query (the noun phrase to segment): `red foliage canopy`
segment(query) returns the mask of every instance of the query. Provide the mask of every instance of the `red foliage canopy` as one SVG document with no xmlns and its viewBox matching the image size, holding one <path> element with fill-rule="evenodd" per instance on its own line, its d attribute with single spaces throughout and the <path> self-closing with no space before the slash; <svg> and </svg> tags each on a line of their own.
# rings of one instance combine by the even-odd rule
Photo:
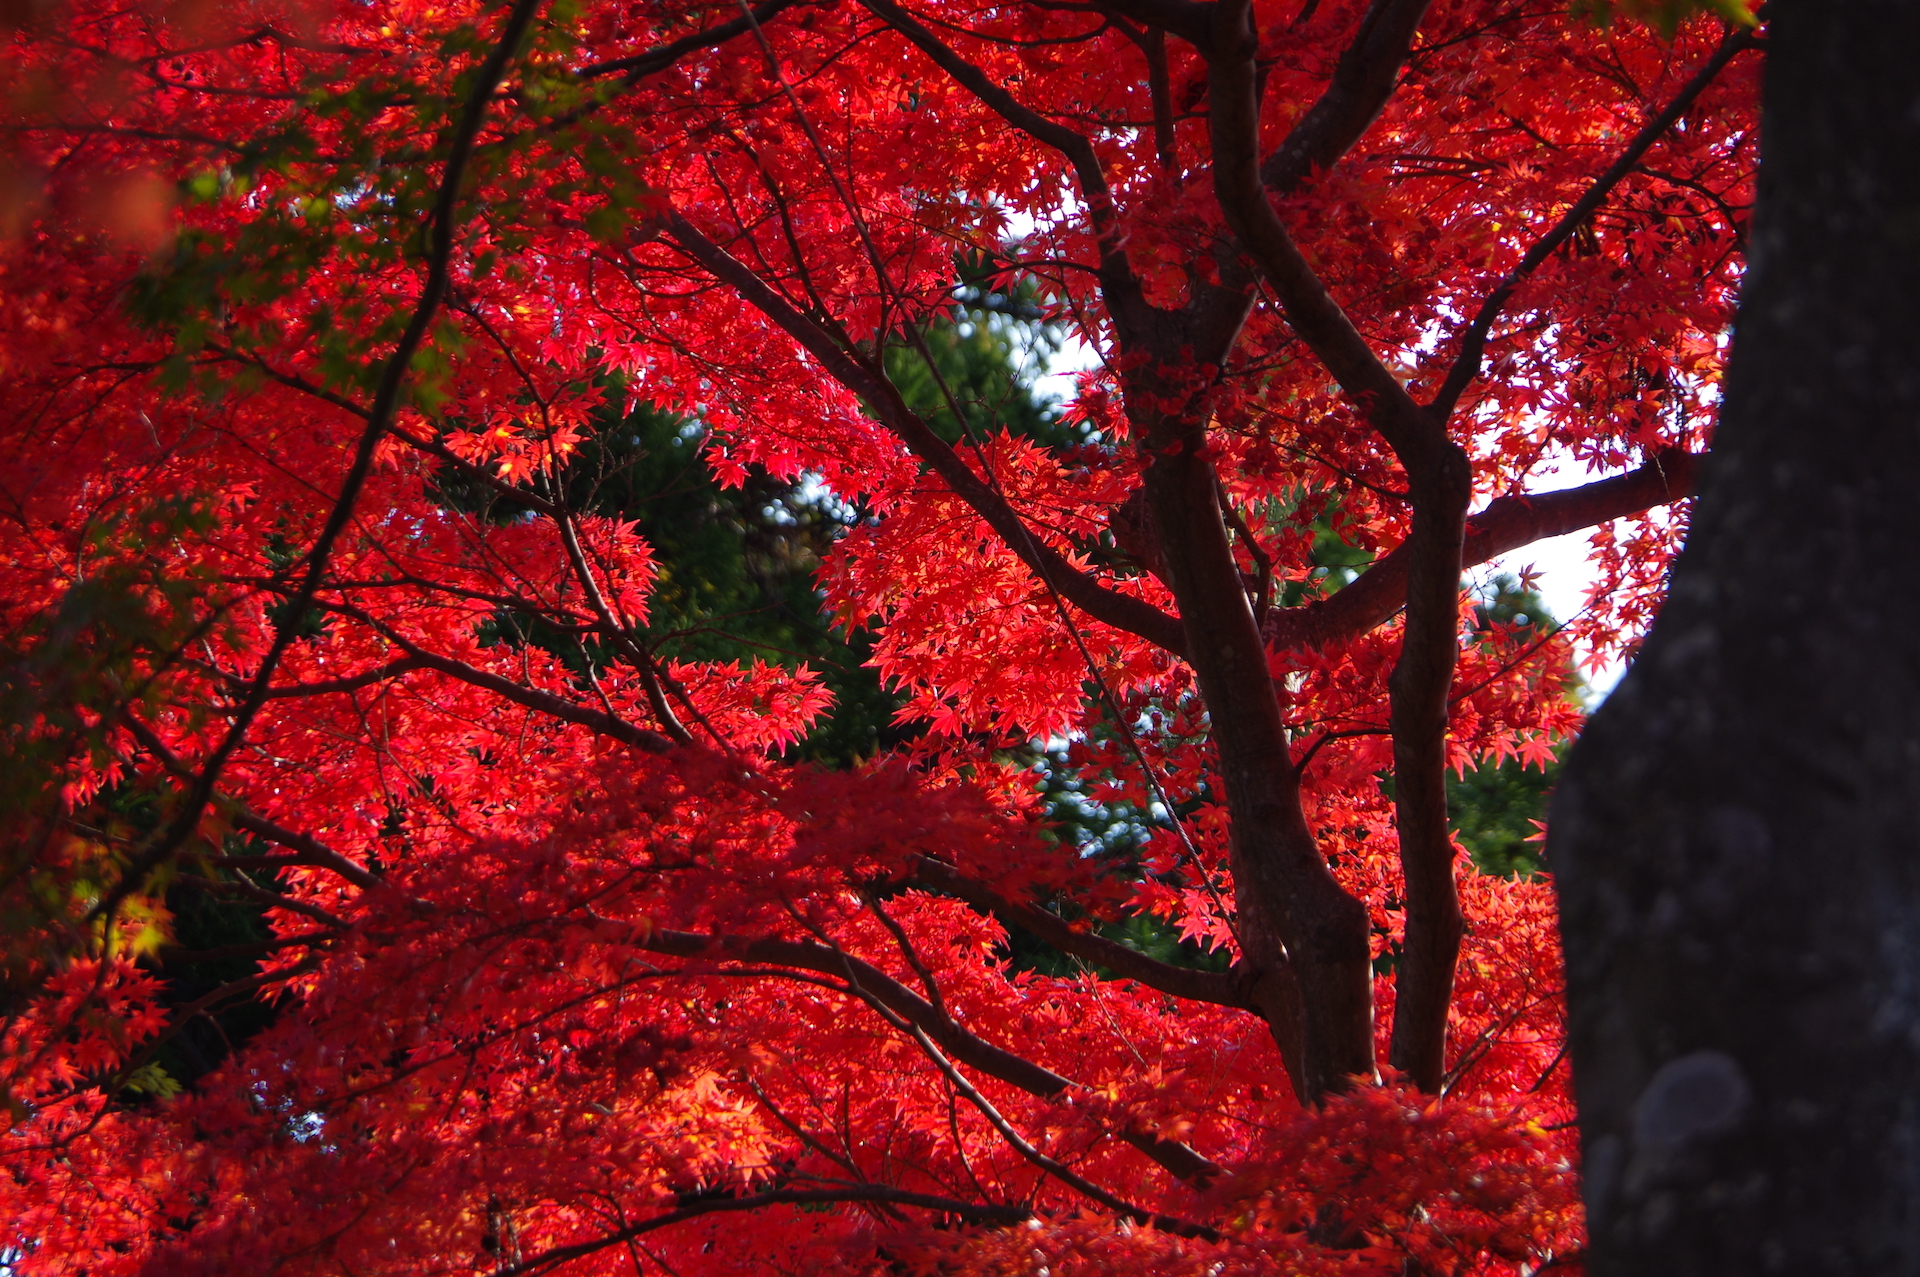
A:
<svg viewBox="0 0 1920 1277">
<path fill-rule="evenodd" d="M 1628 644 L 1653 605 L 1710 418 L 1755 165 L 1753 36 L 1700 18 L 1667 37 L 1497 0 L 1106 0 L 1008 5 L 882 0 L 202 3 L 78 0 L 11 14 L 0 250 L 7 847 L 0 1262 L 24 1272 L 1524 1272 L 1577 1263 L 1579 1237 L 1549 886 L 1465 870 L 1446 824 L 1446 770 L 1544 751 L 1575 728 L 1567 640 Z M 556 478 L 635 399 L 700 420 L 718 473 L 808 476 L 870 514 L 836 546 L 818 581 L 928 730 L 913 745 L 841 771 L 782 761 L 830 699 L 804 665 L 669 663 L 639 635 L 663 567 L 634 526 L 575 505 Z M 944 439 L 888 380 L 881 354 L 950 310 L 957 255 L 1025 279 L 1101 358 L 1070 405 L 1090 441 L 1066 452 L 1005 432 Z M 1603 586 L 1571 629 L 1549 638 L 1477 626 L 1461 569 L 1544 536 L 1591 528 Z M 1048 837 L 1031 777 L 1000 750 L 1064 738 L 1110 797 L 1162 815 L 1136 868 L 1121 874 Z M 244 998 L 276 1007 L 273 1022 L 184 1094 L 152 1062 L 170 1032 Z M 224 955 L 171 950 L 164 893 L 182 882 L 263 907 L 269 938 Z M 1235 960 L 1227 972 L 1159 963 L 1099 933 L 1131 914 L 1157 915 Z M 258 967 L 190 1002 L 168 997 L 155 963 L 242 957 Z M 1012 924 L 1082 964 L 1070 979 L 1016 969 L 1002 943 Z M 1314 560 L 1330 536 L 1374 559 L 1350 584 Z M 502 641 L 502 611 L 537 619 L 553 643 Z M 1584 488 L 1529 492 L 1552 465 L 1593 471 Z M 508 520 L 448 497 L 452 485 L 515 502 Z"/>
</svg>

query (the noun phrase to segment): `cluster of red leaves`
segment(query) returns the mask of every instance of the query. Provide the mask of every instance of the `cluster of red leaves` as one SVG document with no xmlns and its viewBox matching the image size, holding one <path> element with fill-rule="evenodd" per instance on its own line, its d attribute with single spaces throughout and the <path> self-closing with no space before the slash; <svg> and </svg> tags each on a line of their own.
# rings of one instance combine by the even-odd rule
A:
<svg viewBox="0 0 1920 1277">
<path fill-rule="evenodd" d="M 1295 1103 L 1262 1026 L 1242 1013 L 1185 1005 L 1125 982 L 1019 976 L 1005 968 L 999 926 L 955 901 L 912 891 L 873 907 L 845 884 L 898 878 L 917 855 L 943 854 L 983 877 L 1071 882 L 1082 871 L 964 788 L 932 789 L 906 773 L 815 778 L 741 777 L 722 764 L 597 758 L 567 765 L 568 806 L 503 820 L 545 833 L 461 840 L 458 852 L 418 846 L 350 909 L 355 930 L 317 962 L 285 967 L 284 995 L 297 1006 L 198 1093 L 128 1110 L 72 1083 L 104 1062 L 73 1051 L 30 1097 L 34 1117 L 8 1137 L 18 1237 L 47 1270 L 243 1272 L 312 1253 L 345 1271 L 432 1271 L 495 1259 L 505 1218 L 522 1262 L 583 1245 L 582 1272 L 629 1262 L 608 1236 L 687 1206 L 862 1182 L 937 1199 L 1024 1203 L 1035 1224 L 974 1234 L 923 1234 L 896 1213 L 778 1211 L 645 1238 L 679 1272 L 787 1271 L 782 1253 L 850 1272 L 895 1259 L 941 1271 L 1018 1272 L 1036 1249 L 1056 1264 L 1253 1272 L 1282 1258 L 1303 1271 L 1392 1271 L 1410 1257 L 1476 1255 L 1474 1272 L 1578 1245 L 1569 1147 L 1536 1124 L 1566 1120 L 1555 1064 L 1551 918 L 1541 887 L 1490 879 L 1477 886 L 1476 935 L 1462 979 L 1462 1078 L 1450 1100 L 1366 1088 L 1317 1112 Z M 1051 1099 L 986 1079 L 985 1099 L 1044 1153 L 1134 1204 L 1165 1215 L 1227 1220 L 1213 1241 L 1116 1222 L 1024 1161 L 905 1036 L 852 1011 L 867 975 L 840 964 L 850 954 L 886 978 L 913 986 L 918 962 L 965 1029 L 1074 1081 Z M 1172 1183 L 1112 1135 L 1127 1128 L 1179 1137 L 1230 1171 L 1204 1190 Z M 775 975 L 743 951 L 679 958 L 670 925 L 697 916 L 711 932 L 782 940 L 816 955 Z M 44 992 L 59 1016 L 90 974 L 78 963 Z M 1535 982 L 1531 1004 L 1516 1002 L 1510 962 Z M 159 1027 L 150 1014 L 123 1029 L 129 1045 Z M 94 1015 L 118 1014 L 121 1002 L 95 995 Z"/>
</svg>

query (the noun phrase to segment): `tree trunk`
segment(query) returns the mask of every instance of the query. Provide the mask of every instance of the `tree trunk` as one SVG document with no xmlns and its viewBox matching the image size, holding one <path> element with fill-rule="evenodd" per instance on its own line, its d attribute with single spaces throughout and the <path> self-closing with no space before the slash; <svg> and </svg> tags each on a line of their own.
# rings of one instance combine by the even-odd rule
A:
<svg viewBox="0 0 1920 1277">
<path fill-rule="evenodd" d="M 1687 549 L 1674 568 L 1670 598 L 1635 667 L 1579 741 L 1553 809 L 1550 861 L 1558 876 L 1594 1274 L 1920 1273 L 1920 505 L 1920 72 L 1920 5 L 1907 0 L 1772 0 L 1759 206 L 1722 418 Z"/>
<path fill-rule="evenodd" d="M 1216 473 L 1204 455 L 1204 428 L 1200 420 L 1152 419 L 1142 414 L 1155 460 L 1144 476 L 1159 545 L 1187 634 L 1187 655 L 1206 703 L 1233 825 L 1231 853 L 1243 959 L 1254 978 L 1254 996 L 1283 1053 L 1297 1054 L 1296 1081 L 1301 1101 L 1312 1105 L 1357 1077 L 1373 1077 L 1372 989 L 1367 908 L 1336 881 L 1303 813 L 1299 785 L 1259 630 L 1236 569 L 1219 508 Z"/>
</svg>

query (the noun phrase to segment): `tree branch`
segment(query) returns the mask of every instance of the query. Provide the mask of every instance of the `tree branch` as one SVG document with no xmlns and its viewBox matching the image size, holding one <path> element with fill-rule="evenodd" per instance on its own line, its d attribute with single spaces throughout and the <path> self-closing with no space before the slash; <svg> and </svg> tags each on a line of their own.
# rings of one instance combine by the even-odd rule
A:
<svg viewBox="0 0 1920 1277">
<path fill-rule="evenodd" d="M 327 869 L 364 890 L 375 890 L 387 886 L 382 880 L 348 858 L 328 848 L 310 836 L 289 830 L 259 815 L 235 799 L 230 816 L 235 826 L 297 853 L 286 862 Z M 130 713 L 123 713 L 121 719 L 135 739 L 172 774 L 183 779 L 192 777 L 196 772 L 146 724 Z"/>
<path fill-rule="evenodd" d="M 838 949 L 814 943 L 700 934 L 667 930 L 635 928 L 629 942 L 649 951 L 687 958 L 749 962 L 792 967 L 856 980 L 861 991 L 904 1021 L 923 1030 L 952 1057 L 985 1074 L 1044 1098 L 1051 1098 L 1079 1087 L 1067 1078 L 980 1038 L 944 1015 L 917 994 L 868 963 Z M 1164 1139 L 1144 1129 L 1127 1129 L 1118 1136 L 1182 1180 L 1202 1183 L 1220 1174 L 1219 1167 L 1183 1143 Z"/>
<path fill-rule="evenodd" d="M 267 699 L 302 698 L 351 691 L 392 679 L 421 668 L 420 662 L 408 657 L 356 675 L 308 684 L 281 685 L 269 688 Z"/>
<path fill-rule="evenodd" d="M 1101 262 L 1099 277 L 1112 316 L 1122 326 L 1136 327 L 1147 318 L 1148 309 L 1138 280 L 1130 267 L 1117 226 L 1114 204 L 1104 170 L 1089 138 L 1021 104 L 1006 88 L 993 82 L 981 69 L 965 60 L 892 0 L 860 0 L 866 8 L 928 56 L 938 66 L 1018 130 L 1061 153 L 1072 167 L 1095 231 Z"/>
<path fill-rule="evenodd" d="M 196 875 L 180 874 L 176 880 L 206 892 L 242 896 L 271 908 L 283 909 L 300 914 L 339 932 L 352 930 L 352 924 L 314 905 L 276 893 L 243 881 L 208 879 Z"/>
<path fill-rule="evenodd" d="M 1167 964 L 1090 931 L 1080 931 L 1042 908 L 1009 899 L 982 881 L 970 878 L 949 864 L 923 858 L 914 867 L 914 877 L 933 889 L 1034 933 L 1057 950 L 1106 968 L 1115 974 L 1191 1002 L 1211 1002 L 1217 1006 L 1232 1006 L 1238 1010 L 1256 1010 L 1236 977 Z"/>
<path fill-rule="evenodd" d="M 1487 296 L 1466 329 L 1459 352 L 1429 410 L 1442 421 L 1451 415 L 1461 394 L 1479 373 L 1486 338 L 1492 325 L 1517 288 L 1597 210 L 1603 200 L 1636 166 L 1655 141 L 1667 132 L 1736 55 L 1755 44 L 1753 30 L 1741 28 L 1728 33 L 1707 63 L 1660 113 L 1647 123 L 1614 163 L 1533 247 Z"/>
<path fill-rule="evenodd" d="M 1258 156 L 1259 116 L 1250 0 L 1226 0 L 1216 11 L 1213 42 L 1208 52 L 1214 190 L 1222 212 L 1274 291 L 1289 324 L 1324 365 L 1346 395 L 1399 456 L 1410 477 L 1438 466 L 1443 434 L 1373 352 L 1299 250 L 1262 189 Z M 1406 0 L 1379 0 L 1373 13 Z"/>
<path fill-rule="evenodd" d="M 1331 83 L 1283 142 L 1259 165 L 1260 184 L 1285 195 L 1314 173 L 1329 170 L 1359 140 L 1390 99 L 1430 0 L 1374 0 L 1361 22 L 1354 40 L 1342 54 Z"/>
<path fill-rule="evenodd" d="M 998 1110 L 945 1056 L 921 1028 L 908 1024 L 909 1032 L 957 1092 L 980 1112 L 1008 1144 L 1033 1165 L 1091 1199 L 1135 1221 L 1176 1235 L 1219 1240 L 1219 1233 L 1211 1228 L 1175 1218 L 1154 1214 L 1121 1198 L 1080 1175 L 1069 1167 L 1042 1152 L 1022 1136 Z"/>
<path fill-rule="evenodd" d="M 1075 928 L 1057 916 L 1039 908 L 1013 900 L 942 862 L 924 858 L 918 861 L 913 875 L 922 884 L 1024 928 L 1058 951 L 1104 967 L 1118 975 L 1179 998 L 1247 1010 L 1256 1009 L 1235 975 L 1181 968 L 1157 961 L 1119 943 Z"/>
<path fill-rule="evenodd" d="M 142 853 L 89 911 L 89 919 L 105 917 L 192 837 L 214 792 L 221 770 L 237 749 L 265 701 L 273 673 L 300 630 L 297 620 L 312 606 L 334 548 L 350 522 L 361 491 L 371 471 L 377 447 L 397 409 L 416 353 L 424 341 L 448 289 L 455 238 L 454 220 L 467 167 L 493 95 L 532 22 L 542 0 L 514 0 L 496 42 L 477 71 L 461 117 L 453 131 L 447 159 L 428 224 L 427 276 L 400 338 L 382 366 L 372 403 L 353 459 L 323 528 L 304 558 L 305 572 L 287 607 L 292 620 L 280 625 L 256 672 L 251 690 L 235 711 L 225 736 L 200 768 L 178 813 L 153 845 Z"/>
<path fill-rule="evenodd" d="M 1657 453 L 1638 469 L 1568 490 L 1498 498 L 1468 521 L 1462 557 L 1463 567 L 1479 564 L 1539 540 L 1562 535 L 1692 496 L 1702 455 L 1676 449 Z M 1388 620 L 1404 603 L 1409 563 L 1404 543 L 1375 562 L 1363 575 L 1327 599 L 1302 606 L 1270 611 L 1265 628 L 1267 643 L 1276 650 L 1325 646 L 1351 639 Z"/>
<path fill-rule="evenodd" d="M 663 71 L 690 54 L 719 45 L 751 31 L 757 25 L 767 22 L 800 0 L 767 0 L 746 15 L 690 35 L 640 54 L 588 64 L 574 72 L 581 80 L 589 80 L 621 74 L 632 82 Z"/>
<path fill-rule="evenodd" d="M 438 460 L 460 473 L 533 510 L 552 517 L 558 508 L 528 488 L 502 479 L 493 470 L 458 456 L 441 440 L 416 436 L 396 423 L 389 421 L 386 434 Z M 277 369 L 252 353 L 242 354 L 211 340 L 204 347 L 225 359 L 255 368 L 270 380 L 318 399 L 364 420 L 370 419 L 370 410 L 347 397 L 298 375 Z"/>
<path fill-rule="evenodd" d="M 1273 153 L 1260 165 L 1259 180 L 1277 199 L 1291 195 L 1316 174 L 1330 170 L 1378 116 L 1395 88 L 1427 0 L 1375 0 L 1341 59 L 1332 81 Z M 1196 291 L 1185 318 L 1186 333 L 1201 361 L 1222 364 L 1252 302 L 1252 278 L 1237 254 L 1222 254 L 1221 284 Z M 1210 29 L 1193 41 L 1205 53 L 1211 38 Z"/>
<path fill-rule="evenodd" d="M 1256 49 L 1251 0 L 1220 0 L 1208 55 L 1215 194 L 1224 214 L 1273 289 L 1291 326 L 1398 457 L 1407 475 L 1414 517 L 1404 546 L 1406 627 L 1389 683 L 1394 760 L 1396 822 L 1406 901 L 1407 931 L 1397 975 L 1391 1061 L 1425 1090 L 1437 1090 L 1444 1074 L 1445 1034 L 1457 953 L 1464 926 L 1455 888 L 1445 786 L 1447 698 L 1458 656 L 1457 605 L 1466 516 L 1472 493 L 1472 466 L 1463 449 L 1448 438 L 1443 421 L 1419 405 L 1377 357 L 1306 261 L 1275 211 L 1261 182 Z M 1349 136 L 1297 130 L 1298 152 L 1283 151 L 1275 172 L 1284 177 L 1287 164 L 1309 168 L 1316 148 L 1348 145 L 1370 120 L 1335 104 L 1356 101 L 1384 102 L 1425 8 L 1423 0 L 1375 0 L 1323 103 L 1354 131 Z"/>
<path fill-rule="evenodd" d="M 1388 1062 L 1424 1091 L 1437 1094 L 1444 1080 L 1447 1032 L 1458 953 L 1465 925 L 1453 869 L 1456 853 L 1451 836 L 1446 785 L 1449 696 L 1458 662 L 1459 638 L 1458 606 L 1467 510 L 1472 498 L 1473 468 L 1463 449 L 1443 438 L 1431 468 L 1410 474 L 1414 518 L 1406 543 L 1406 620 L 1398 656 L 1388 681 L 1393 759 L 1395 822 L 1405 901 L 1405 934 L 1395 975 L 1396 995 Z"/>
<path fill-rule="evenodd" d="M 925 463 L 1001 537 L 1007 547 L 1065 598 L 1093 618 L 1136 635 L 1179 655 L 1185 649 L 1182 622 L 1146 602 L 1104 587 L 1031 534 L 1016 511 L 966 464 L 906 403 L 886 379 L 855 360 L 829 332 L 803 314 L 748 267 L 676 214 L 667 221 L 668 234 L 690 255 L 798 342 L 840 384 L 862 398 L 885 426 Z"/>
<path fill-rule="evenodd" d="M 163 944 L 157 952 L 162 963 L 207 963 L 242 957 L 257 957 L 286 948 L 314 946 L 340 939 L 338 930 L 329 930 L 298 933 L 252 943 L 245 943 L 200 950 L 187 949 L 176 944 Z"/>
<path fill-rule="evenodd" d="M 1095 8 L 1124 17 L 1153 29 L 1169 32 L 1202 49 L 1206 46 L 1211 30 L 1211 4 L 1188 0 L 1096 0 Z"/>
<path fill-rule="evenodd" d="M 668 1226 L 711 1213 L 749 1211 L 775 1205 L 816 1205 L 869 1202 L 911 1206 L 985 1223 L 1016 1224 L 1031 1218 L 1032 1212 L 1024 1207 L 972 1203 L 875 1184 L 855 1184 L 831 1189 L 813 1190 L 774 1190 L 742 1197 L 699 1200 L 591 1241 L 556 1247 L 495 1271 L 495 1277 L 529 1277 Z"/>
<path fill-rule="evenodd" d="M 366 624 L 405 652 L 422 667 L 497 694 L 510 701 L 655 754 L 669 753 L 677 746 L 665 735 L 631 725 L 613 715 L 579 706 L 554 694 L 531 688 L 462 662 L 427 651 L 360 608 L 337 602 L 323 605 L 329 610 L 342 613 Z"/>
</svg>

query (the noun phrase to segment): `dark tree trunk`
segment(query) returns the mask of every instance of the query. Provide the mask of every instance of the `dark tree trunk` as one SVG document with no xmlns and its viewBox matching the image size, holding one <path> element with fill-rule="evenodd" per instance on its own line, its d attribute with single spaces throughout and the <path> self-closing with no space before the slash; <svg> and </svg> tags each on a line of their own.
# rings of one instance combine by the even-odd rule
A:
<svg viewBox="0 0 1920 1277">
<path fill-rule="evenodd" d="M 1671 596 L 1636 666 L 1580 740 L 1554 806 L 1550 855 L 1559 885 L 1595 1275 L 1920 1273 L 1920 70 L 1920 5 L 1910 0 L 1771 0 L 1760 205 L 1721 424 L 1687 548 L 1674 570 Z"/>
</svg>

